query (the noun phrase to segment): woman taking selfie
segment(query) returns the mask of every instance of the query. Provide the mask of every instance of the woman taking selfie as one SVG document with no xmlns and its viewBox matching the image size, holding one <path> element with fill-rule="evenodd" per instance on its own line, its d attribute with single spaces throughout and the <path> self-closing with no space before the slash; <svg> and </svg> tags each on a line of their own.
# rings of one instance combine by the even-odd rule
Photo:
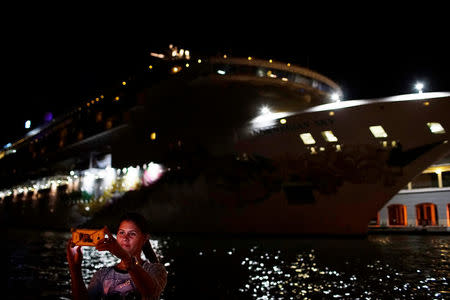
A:
<svg viewBox="0 0 450 300">
<path fill-rule="evenodd" d="M 106 237 L 97 242 L 95 248 L 99 251 L 108 251 L 121 260 L 118 264 L 112 267 L 105 267 L 98 270 L 93 276 L 87 289 L 83 280 L 81 271 L 82 257 L 81 246 L 74 246 L 71 238 L 67 245 L 67 258 L 71 276 L 72 284 L 72 291 L 73 299 L 107 299 L 111 298 L 118 299 L 159 299 L 160 295 L 164 289 L 167 281 L 167 273 L 164 267 L 158 260 L 153 250 L 149 241 L 149 231 L 147 221 L 142 215 L 135 213 L 127 213 L 120 219 L 119 226 L 117 233 L 117 239 L 113 237 L 107 228 L 105 228 Z M 142 250 L 147 260 L 142 260 L 141 255 Z"/>
</svg>

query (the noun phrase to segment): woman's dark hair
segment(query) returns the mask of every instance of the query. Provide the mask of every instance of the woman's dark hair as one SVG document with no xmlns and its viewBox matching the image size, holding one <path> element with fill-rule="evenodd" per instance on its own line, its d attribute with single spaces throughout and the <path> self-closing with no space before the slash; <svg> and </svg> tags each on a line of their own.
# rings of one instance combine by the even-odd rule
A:
<svg viewBox="0 0 450 300">
<path fill-rule="evenodd" d="M 149 226 L 148 222 L 144 216 L 138 213 L 134 212 L 129 212 L 125 214 L 120 218 L 119 224 L 123 222 L 124 221 L 131 221 L 140 229 L 142 233 L 146 234 L 150 234 Z M 147 240 L 143 246 L 142 250 L 144 254 L 149 261 L 153 263 L 158 263 L 159 261 L 153 249 L 149 240 Z"/>
</svg>

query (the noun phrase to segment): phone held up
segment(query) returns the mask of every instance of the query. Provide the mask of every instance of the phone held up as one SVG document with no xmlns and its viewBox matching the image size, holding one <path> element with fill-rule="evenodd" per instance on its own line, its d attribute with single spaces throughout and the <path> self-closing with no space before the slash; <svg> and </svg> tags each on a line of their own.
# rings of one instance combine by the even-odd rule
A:
<svg viewBox="0 0 450 300">
<path fill-rule="evenodd" d="M 75 229 L 71 228 L 72 236 L 72 242 L 74 245 L 81 246 L 94 246 L 98 243 L 97 242 L 104 238 L 105 238 L 106 233 L 104 228 L 102 229 Z"/>
</svg>

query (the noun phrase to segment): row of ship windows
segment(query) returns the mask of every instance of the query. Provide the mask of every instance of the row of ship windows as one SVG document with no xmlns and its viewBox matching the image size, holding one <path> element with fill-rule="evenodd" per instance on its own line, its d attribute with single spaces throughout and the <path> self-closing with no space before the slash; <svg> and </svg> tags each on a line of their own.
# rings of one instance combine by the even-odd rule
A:
<svg viewBox="0 0 450 300">
<path fill-rule="evenodd" d="M 369 129 L 372 134 L 375 138 L 384 138 L 389 137 L 385 130 L 380 124 L 375 126 L 370 126 Z M 428 122 L 427 125 L 430 131 L 434 134 L 444 134 L 445 130 L 440 123 L 436 122 Z M 310 132 L 300 134 L 301 139 L 305 145 L 312 145 L 316 144 L 316 141 Z M 338 138 L 335 135 L 331 130 L 321 132 L 323 139 L 327 142 L 337 142 Z M 383 144 L 383 146 L 387 146 L 387 144 Z M 282 120 L 279 121 L 283 124 Z M 386 141 L 383 143 L 387 143 Z"/>
<path fill-rule="evenodd" d="M 221 75 L 250 75 L 260 77 L 278 78 L 284 81 L 288 81 L 307 85 L 311 86 L 325 92 L 330 93 L 335 92 L 333 88 L 324 83 L 305 76 L 297 73 L 279 70 L 253 66 L 233 65 L 217 64 L 213 66 L 215 67 L 217 73 Z"/>
<path fill-rule="evenodd" d="M 439 212 L 436 205 L 432 203 L 422 203 L 415 205 L 415 216 L 408 216 L 407 211 L 407 206 L 402 204 L 393 204 L 388 206 L 387 209 L 388 225 L 393 226 L 401 226 L 414 225 L 414 224 L 408 224 L 408 218 L 415 217 L 415 224 L 417 226 L 434 226 L 443 225 L 450 226 L 450 219 L 448 219 L 449 214 L 450 210 L 450 204 L 447 204 L 447 211 L 441 211 Z M 447 215 L 447 224 L 439 224 L 439 213 L 443 215 L 443 216 Z M 379 226 L 380 224 L 379 214 L 378 213 L 376 220 L 372 220 L 369 225 Z"/>
<path fill-rule="evenodd" d="M 439 188 L 450 187 L 450 171 L 438 171 L 436 172 L 422 173 L 411 181 L 404 189 L 412 189 L 433 188 Z"/>
</svg>

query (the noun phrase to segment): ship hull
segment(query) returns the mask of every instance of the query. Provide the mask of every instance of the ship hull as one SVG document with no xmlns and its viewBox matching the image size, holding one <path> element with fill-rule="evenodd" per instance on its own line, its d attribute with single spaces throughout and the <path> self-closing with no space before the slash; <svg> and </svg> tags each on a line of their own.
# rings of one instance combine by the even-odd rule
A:
<svg viewBox="0 0 450 300">
<path fill-rule="evenodd" d="M 450 121 L 446 113 L 450 110 L 448 97 L 409 100 L 394 98 L 341 108 L 307 111 L 284 118 L 289 127 L 278 124 L 256 129 L 249 127 L 236 144 L 236 160 L 212 166 L 222 171 L 220 176 L 207 175 L 208 180 L 191 191 L 203 190 L 202 195 L 192 196 L 182 205 L 173 202 L 174 207 L 184 207 L 174 221 L 164 224 L 176 231 L 200 231 L 248 233 L 337 234 L 365 234 L 370 220 L 374 217 L 379 209 L 413 178 L 434 162 L 449 153 L 448 133 L 433 134 L 427 126 L 428 121 L 438 122 L 445 128 L 450 128 Z M 317 138 L 324 130 L 332 130 L 339 139 L 334 143 L 328 143 L 317 139 L 314 152 L 300 141 L 299 134 L 310 131 Z M 380 125 L 387 131 L 387 136 L 379 139 L 370 134 L 369 126 Z M 185 187 L 184 194 L 174 198 L 182 199 L 189 189 Z M 148 212 L 154 219 L 160 213 Z M 350 116 L 353 122 L 347 122 Z"/>
<path fill-rule="evenodd" d="M 285 117 L 285 124 L 273 123 L 264 127 L 243 127 L 231 146 L 234 150 L 224 155 L 186 155 L 178 154 L 182 159 L 167 162 L 165 174 L 160 180 L 149 186 L 130 192 L 94 213 L 89 224 L 95 226 L 110 224 L 125 210 L 138 210 L 149 218 L 154 232 L 189 232 L 218 233 L 304 234 L 358 235 L 367 233 L 369 222 L 383 206 L 388 201 L 413 178 L 434 162 L 450 152 L 447 132 L 435 134 L 426 126 L 430 121 L 438 122 L 445 128 L 450 128 L 450 121 L 446 113 L 450 110 L 449 96 L 406 101 L 374 101 L 364 104 L 331 109 L 307 110 Z M 380 139 L 373 136 L 368 128 L 373 125 L 382 125 L 388 135 Z M 298 136 L 306 131 L 316 138 L 316 144 L 306 146 Z M 322 139 L 320 133 L 330 129 L 338 139 L 333 144 Z M 354 122 L 347 122 L 350 115 Z M 427 108 L 426 115 L 420 112 Z M 53 215 L 63 214 L 57 211 Z M 430 102 L 425 107 L 424 101 Z"/>
</svg>

